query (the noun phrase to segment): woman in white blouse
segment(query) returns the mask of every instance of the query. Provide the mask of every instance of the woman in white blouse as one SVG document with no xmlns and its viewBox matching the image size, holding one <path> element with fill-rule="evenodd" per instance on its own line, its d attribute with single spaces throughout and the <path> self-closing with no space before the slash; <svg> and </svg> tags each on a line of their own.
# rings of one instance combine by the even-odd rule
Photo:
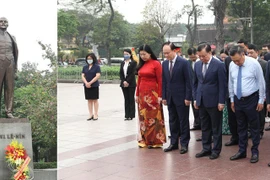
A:
<svg viewBox="0 0 270 180">
<path fill-rule="evenodd" d="M 124 49 L 123 53 L 124 57 L 124 61 L 121 63 L 120 70 L 120 79 L 121 81 L 120 86 L 122 89 L 125 101 L 125 120 L 132 120 L 134 117 L 135 119 L 135 101 L 134 96 L 136 87 L 136 83 L 135 72 L 137 64 L 136 61 L 134 61 L 132 57 L 131 50 L 129 49 Z"/>
</svg>

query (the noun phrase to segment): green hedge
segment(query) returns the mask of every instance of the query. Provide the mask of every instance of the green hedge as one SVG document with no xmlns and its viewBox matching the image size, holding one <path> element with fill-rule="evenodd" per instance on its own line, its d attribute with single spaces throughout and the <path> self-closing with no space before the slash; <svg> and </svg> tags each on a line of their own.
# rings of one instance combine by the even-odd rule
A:
<svg viewBox="0 0 270 180">
<path fill-rule="evenodd" d="M 81 79 L 81 75 L 82 69 L 84 67 L 76 66 L 68 66 L 66 67 L 59 67 L 58 70 L 58 79 L 73 80 L 79 80 Z M 117 80 L 120 79 L 119 76 L 119 66 L 101 66 L 101 79 L 113 80 Z"/>
<path fill-rule="evenodd" d="M 57 168 L 57 162 L 34 162 L 34 169 L 50 169 Z"/>
</svg>

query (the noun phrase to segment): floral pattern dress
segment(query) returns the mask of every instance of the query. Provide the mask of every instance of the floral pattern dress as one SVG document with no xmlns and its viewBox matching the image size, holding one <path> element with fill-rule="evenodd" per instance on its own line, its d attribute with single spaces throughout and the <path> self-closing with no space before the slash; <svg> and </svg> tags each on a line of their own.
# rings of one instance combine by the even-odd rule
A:
<svg viewBox="0 0 270 180">
<path fill-rule="evenodd" d="M 138 96 L 138 110 L 139 116 L 138 125 L 139 129 L 138 136 L 138 141 L 143 141 L 147 145 L 153 146 L 154 145 L 161 145 L 166 143 L 166 134 L 165 130 L 163 109 L 162 104 L 158 104 L 158 97 L 162 98 L 162 68 L 160 62 L 155 60 L 147 60 L 141 68 L 138 73 L 138 81 L 137 85 L 136 96 Z"/>
</svg>

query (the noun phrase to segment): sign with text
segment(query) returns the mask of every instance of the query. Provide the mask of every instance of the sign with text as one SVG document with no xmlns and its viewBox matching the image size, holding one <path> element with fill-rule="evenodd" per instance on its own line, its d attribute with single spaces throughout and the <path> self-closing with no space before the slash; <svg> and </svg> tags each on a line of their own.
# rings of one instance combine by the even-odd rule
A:
<svg viewBox="0 0 270 180">
<path fill-rule="evenodd" d="M 22 119 L 14 118 L 9 119 L 7 118 L 0 118 L 0 170 L 1 180 L 10 180 L 12 174 L 6 163 L 5 154 L 5 148 L 11 143 L 12 139 L 16 139 L 19 141 L 18 142 L 22 143 L 28 155 L 31 159 L 33 159 L 32 140 L 32 136 L 31 125 L 27 118 Z M 33 170 L 33 161 L 30 161 L 29 168 L 30 166 Z"/>
</svg>

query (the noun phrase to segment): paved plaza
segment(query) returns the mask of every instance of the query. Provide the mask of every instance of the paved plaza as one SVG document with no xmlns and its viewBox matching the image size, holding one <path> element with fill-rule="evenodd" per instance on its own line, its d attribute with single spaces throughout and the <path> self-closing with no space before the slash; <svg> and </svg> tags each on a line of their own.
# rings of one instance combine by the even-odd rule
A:
<svg viewBox="0 0 270 180">
<path fill-rule="evenodd" d="M 221 180 L 270 180 L 270 169 L 267 165 L 270 161 L 270 132 L 265 132 L 259 148 L 260 152 L 259 162 L 254 164 L 250 164 L 250 148 L 252 143 L 250 139 L 247 154 L 247 158 L 235 161 L 230 161 L 229 158 L 237 152 L 238 146 L 225 147 L 224 143 L 228 141 L 231 136 L 223 135 L 223 146 L 219 159 L 211 160 L 207 157 L 199 158 L 195 158 L 195 154 L 201 151 L 202 147 L 201 143 L 194 140 L 201 135 L 201 131 L 191 131 L 191 138 L 188 153 L 181 155 L 179 151 L 175 151 L 164 153 L 162 148 L 156 149 L 138 148 L 136 139 L 137 129 L 137 117 L 131 121 L 124 121 L 124 101 L 121 89 L 118 84 L 101 84 L 100 88 L 99 111 L 99 116 L 97 121 L 85 121 L 88 117 L 87 102 L 84 98 L 83 84 L 79 83 L 58 83 L 58 180 L 127 180 L 131 179 L 138 180 Z M 164 105 L 165 123 L 168 136 L 169 135 L 168 122 L 168 114 L 167 107 Z M 192 126 L 194 116 L 190 115 L 190 125 Z M 167 141 L 163 148 L 169 146 L 169 138 Z"/>
</svg>

